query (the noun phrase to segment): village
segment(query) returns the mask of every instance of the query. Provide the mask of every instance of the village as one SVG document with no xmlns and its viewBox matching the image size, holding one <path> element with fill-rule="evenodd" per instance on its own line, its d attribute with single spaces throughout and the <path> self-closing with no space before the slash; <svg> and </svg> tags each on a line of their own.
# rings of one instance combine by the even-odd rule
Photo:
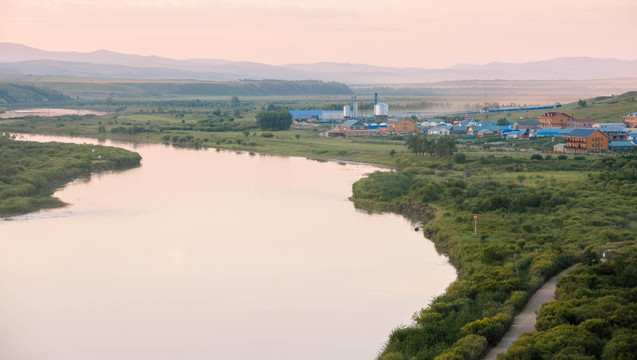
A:
<svg viewBox="0 0 637 360">
<path fill-rule="evenodd" d="M 552 151 L 562 153 L 597 153 L 631 151 L 637 150 L 637 112 L 629 113 L 617 122 L 598 123 L 593 119 L 578 119 L 567 113 L 555 111 L 549 111 L 535 119 L 523 116 L 517 121 L 511 122 L 502 118 L 499 122 L 482 121 L 467 117 L 455 120 L 444 118 L 421 119 L 416 116 L 397 118 L 389 118 L 388 104 L 375 102 L 373 117 L 359 117 L 355 96 L 351 105 L 345 105 L 343 111 L 304 111 L 294 110 L 290 111 L 296 123 L 313 123 L 335 124 L 333 128 L 322 134 L 329 138 L 348 138 L 418 134 L 422 133 L 434 136 L 454 136 L 470 138 L 492 138 L 500 140 L 550 138 L 554 143 Z"/>
</svg>

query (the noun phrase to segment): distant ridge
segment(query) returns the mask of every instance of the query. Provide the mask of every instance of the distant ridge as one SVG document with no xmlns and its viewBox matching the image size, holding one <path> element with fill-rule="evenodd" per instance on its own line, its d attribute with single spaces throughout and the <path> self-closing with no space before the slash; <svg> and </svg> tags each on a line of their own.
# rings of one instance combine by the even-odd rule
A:
<svg viewBox="0 0 637 360">
<path fill-rule="evenodd" d="M 200 59 L 178 60 L 160 57 L 125 54 L 104 50 L 83 53 L 79 52 L 61 52 L 45 51 L 14 43 L 0 43 L 0 74 L 19 74 L 24 75 L 86 77 L 118 79 L 144 79 L 227 81 L 246 79 L 310 80 L 335 81 L 350 84 L 407 84 L 462 80 L 580 80 L 630 78 L 637 78 L 637 60 L 604 59 L 585 57 L 572 57 L 522 63 L 493 62 L 485 65 L 460 64 L 444 69 L 398 68 L 358 64 L 322 62 L 310 64 L 292 64 L 277 66 L 252 62 L 215 59 Z"/>
</svg>

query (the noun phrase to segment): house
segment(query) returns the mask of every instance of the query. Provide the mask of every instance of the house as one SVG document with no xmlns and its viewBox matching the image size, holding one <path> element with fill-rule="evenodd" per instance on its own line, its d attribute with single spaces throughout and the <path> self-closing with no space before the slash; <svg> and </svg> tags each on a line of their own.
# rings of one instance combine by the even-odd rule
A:
<svg viewBox="0 0 637 360">
<path fill-rule="evenodd" d="M 346 138 L 355 137 L 368 136 L 372 136 L 380 134 L 379 128 L 371 129 L 361 122 L 356 120 L 347 120 L 330 131 L 326 132 L 326 136 L 333 138 L 342 137 Z"/>
<path fill-rule="evenodd" d="M 625 124 L 621 122 L 617 122 L 615 123 L 596 123 L 591 126 L 594 128 L 603 128 L 610 127 L 617 128 L 621 128 L 625 127 Z"/>
<path fill-rule="evenodd" d="M 539 131 L 536 129 L 521 129 L 523 130 L 519 130 L 519 132 L 517 136 L 518 139 L 525 139 L 527 140 L 534 136 L 535 136 L 535 132 Z"/>
<path fill-rule="evenodd" d="M 611 142 L 614 141 L 624 141 L 629 140 L 629 134 L 628 136 L 629 130 L 628 128 L 620 127 L 603 127 L 598 129 L 608 136 Z"/>
<path fill-rule="evenodd" d="M 467 134 L 470 136 L 476 136 L 477 132 L 481 129 L 481 127 L 473 125 L 467 128 Z"/>
<path fill-rule="evenodd" d="M 598 129 L 574 129 L 566 138 L 566 147 L 565 145 L 566 152 L 605 152 L 609 150 L 609 137 Z"/>
<path fill-rule="evenodd" d="M 421 125 L 422 126 L 426 127 L 431 126 L 437 126 L 445 123 L 443 119 L 435 118 L 433 119 L 428 119 L 422 122 Z"/>
<path fill-rule="evenodd" d="M 637 148 L 635 144 L 631 141 L 611 141 L 609 145 L 611 151 L 632 151 L 636 149 Z"/>
<path fill-rule="evenodd" d="M 637 128 L 637 112 L 636 112 L 626 115 L 623 119 L 623 123 L 628 127 L 633 128 Z"/>
<path fill-rule="evenodd" d="M 431 128 L 426 132 L 430 135 L 441 135 L 443 136 L 450 135 L 450 129 L 449 127 L 441 126 L 438 126 Z"/>
<path fill-rule="evenodd" d="M 566 144 L 562 143 L 554 145 L 553 150 L 555 152 L 559 153 L 563 153 L 565 152 L 565 148 Z"/>
<path fill-rule="evenodd" d="M 389 121 L 387 125 L 387 131 L 390 133 L 412 133 L 418 131 L 418 123 L 410 118 L 406 118 L 402 119 L 393 121 Z"/>
<path fill-rule="evenodd" d="M 467 128 L 464 126 L 453 126 L 450 130 L 450 134 L 457 135 L 467 135 Z"/>
<path fill-rule="evenodd" d="M 560 112 L 548 112 L 539 117 L 540 127 L 542 128 L 561 127 L 559 128 L 571 127 L 571 122 L 572 124 L 573 117 L 567 114 Z"/>
<path fill-rule="evenodd" d="M 580 128 L 591 128 L 594 123 L 594 120 L 592 119 L 573 119 L 571 123 L 571 127 Z"/>
<path fill-rule="evenodd" d="M 476 122 L 472 119 L 466 119 L 464 120 L 459 120 L 453 121 L 453 125 L 456 126 L 462 126 L 466 128 L 466 127 L 474 124 Z"/>
<path fill-rule="evenodd" d="M 521 130 L 511 129 L 500 130 L 500 134 L 507 139 L 515 139 L 519 138 L 519 137 L 522 132 Z M 528 130 L 527 128 L 525 131 Z"/>
<path fill-rule="evenodd" d="M 362 122 L 355 120 L 348 120 L 336 127 L 345 130 L 364 130 L 368 128 Z"/>
<path fill-rule="evenodd" d="M 539 129 L 535 130 L 535 132 L 534 136 L 541 137 L 546 136 L 550 136 L 553 138 L 562 138 L 567 136 L 575 129 L 569 128 L 542 128 L 544 129 Z"/>
<path fill-rule="evenodd" d="M 540 122 L 538 121 L 518 121 L 514 123 L 513 128 L 513 129 L 517 130 L 524 129 L 536 129 L 540 128 Z"/>
<path fill-rule="evenodd" d="M 369 136 L 377 134 L 379 130 L 372 129 L 368 129 L 366 125 L 359 121 L 355 120 L 348 120 L 338 125 L 333 129 L 325 133 L 327 137 L 342 137 L 365 136 Z"/>
<path fill-rule="evenodd" d="M 484 129 L 481 129 L 476 132 L 475 131 L 475 136 L 480 137 L 493 136 L 497 135 L 497 132 L 488 128 Z"/>
</svg>

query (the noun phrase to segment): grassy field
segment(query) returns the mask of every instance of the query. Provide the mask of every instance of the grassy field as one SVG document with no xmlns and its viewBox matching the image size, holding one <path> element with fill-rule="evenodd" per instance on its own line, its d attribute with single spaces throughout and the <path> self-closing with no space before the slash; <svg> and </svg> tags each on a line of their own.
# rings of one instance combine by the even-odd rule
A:
<svg viewBox="0 0 637 360">
<path fill-rule="evenodd" d="M 630 113 L 637 111 L 637 92 L 629 92 L 621 95 L 596 97 L 585 99 L 588 105 L 584 107 L 578 106 L 576 102 L 566 104 L 561 108 L 552 111 L 564 112 L 571 115 L 579 119 L 592 119 L 596 122 L 621 122 L 624 116 Z M 538 119 L 541 115 L 550 110 L 536 110 L 534 111 L 524 111 L 504 113 L 480 114 L 475 116 L 476 119 L 492 121 L 496 121 L 501 118 L 505 118 L 510 122 L 514 122 L 520 119 L 521 116 L 528 117 L 532 119 Z"/>
</svg>

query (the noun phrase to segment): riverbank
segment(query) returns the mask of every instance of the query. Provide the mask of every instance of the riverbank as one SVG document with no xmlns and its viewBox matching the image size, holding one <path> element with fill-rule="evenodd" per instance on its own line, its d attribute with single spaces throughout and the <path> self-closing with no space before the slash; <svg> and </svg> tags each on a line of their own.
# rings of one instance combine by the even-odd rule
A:
<svg viewBox="0 0 637 360">
<path fill-rule="evenodd" d="M 3 160 L 0 164 L 0 217 L 6 217 L 28 213 L 44 209 L 62 207 L 67 204 L 52 196 L 53 192 L 67 183 L 78 178 L 88 176 L 96 172 L 128 169 L 140 165 L 141 157 L 136 153 L 123 149 L 94 145 L 84 145 L 57 143 L 41 143 L 18 141 L 6 136 L 0 136 L 0 156 Z"/>
<path fill-rule="evenodd" d="M 637 217 L 632 210 L 637 207 L 635 175 L 637 155 L 620 155 L 602 158 L 571 157 L 539 160 L 492 155 L 475 158 L 469 154 L 468 158 L 438 158 L 423 156 L 401 160 L 402 170 L 389 173 L 375 173 L 358 181 L 353 188 L 353 201 L 389 209 L 430 204 L 439 209 L 435 218 L 423 226 L 425 235 L 446 251 L 459 271 L 459 279 L 429 306 L 414 316 L 415 325 L 394 330 L 381 357 L 385 359 L 457 359 L 478 359 L 491 347 L 497 344 L 532 294 L 550 277 L 590 254 L 601 256 L 601 249 L 617 242 L 634 241 L 637 237 Z M 473 235 L 475 229 L 474 214 L 477 214 L 477 235 Z"/>
</svg>

